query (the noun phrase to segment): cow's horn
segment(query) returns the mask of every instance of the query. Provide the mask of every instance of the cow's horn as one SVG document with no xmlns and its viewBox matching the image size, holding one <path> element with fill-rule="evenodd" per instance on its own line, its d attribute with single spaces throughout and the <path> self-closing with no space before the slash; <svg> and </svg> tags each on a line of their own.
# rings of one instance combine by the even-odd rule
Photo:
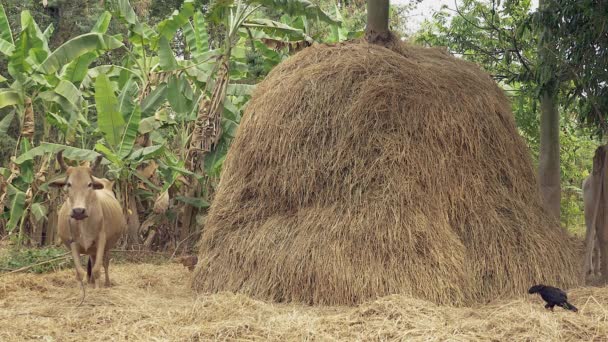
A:
<svg viewBox="0 0 608 342">
<path fill-rule="evenodd" d="M 96 158 L 91 167 L 91 170 L 96 170 L 96 169 L 100 164 L 103 158 L 103 155 L 99 154 Z"/>
<path fill-rule="evenodd" d="M 63 157 L 63 150 L 62 150 L 58 152 L 56 156 L 57 162 L 58 162 L 60 166 L 62 171 L 66 171 L 68 167 L 67 166 Z"/>
</svg>

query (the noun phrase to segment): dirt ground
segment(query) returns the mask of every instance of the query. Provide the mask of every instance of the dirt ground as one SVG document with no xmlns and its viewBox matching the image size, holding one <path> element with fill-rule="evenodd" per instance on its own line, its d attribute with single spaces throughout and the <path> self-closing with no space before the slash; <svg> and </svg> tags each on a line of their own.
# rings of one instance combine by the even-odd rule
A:
<svg viewBox="0 0 608 342">
<path fill-rule="evenodd" d="M 387 341 L 391 340 L 430 341 L 608 341 L 608 288 L 582 288 L 569 291 L 571 302 L 581 310 L 576 314 L 559 308 L 552 312 L 545 310 L 539 297 L 525 294 L 520 298 L 497 301 L 487 305 L 471 308 L 444 307 L 399 295 L 388 296 L 356 307 L 313 307 L 301 305 L 268 303 L 237 294 L 224 293 L 209 295 L 196 295 L 189 288 L 190 272 L 180 264 L 168 263 L 163 265 L 141 264 L 124 264 L 111 267 L 114 287 L 96 290 L 88 286 L 84 303 L 78 308 L 82 293 L 71 269 L 43 275 L 27 274 L 0 275 L 0 341 L 85 341 L 248 341 L 252 340 L 289 341 Z"/>
</svg>

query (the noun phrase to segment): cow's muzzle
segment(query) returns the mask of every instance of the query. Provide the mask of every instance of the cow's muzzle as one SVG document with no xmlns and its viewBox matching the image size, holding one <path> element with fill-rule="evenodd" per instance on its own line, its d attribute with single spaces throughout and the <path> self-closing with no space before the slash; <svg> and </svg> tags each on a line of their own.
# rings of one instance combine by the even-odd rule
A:
<svg viewBox="0 0 608 342">
<path fill-rule="evenodd" d="M 87 218 L 88 216 L 85 208 L 74 208 L 72 209 L 71 218 L 72 218 L 76 220 L 83 220 Z"/>
</svg>

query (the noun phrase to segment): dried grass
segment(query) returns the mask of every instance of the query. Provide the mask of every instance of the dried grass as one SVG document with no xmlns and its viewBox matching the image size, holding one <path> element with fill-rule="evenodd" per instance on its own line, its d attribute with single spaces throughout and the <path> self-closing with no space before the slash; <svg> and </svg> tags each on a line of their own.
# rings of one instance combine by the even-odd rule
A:
<svg viewBox="0 0 608 342">
<path fill-rule="evenodd" d="M 517 299 L 468 308 L 442 307 L 429 302 L 400 295 L 392 295 L 354 307 L 336 306 L 307 306 L 296 304 L 275 304 L 255 300 L 241 294 L 222 293 L 197 296 L 189 287 L 191 273 L 179 264 L 157 265 L 117 265 L 111 272 L 116 286 L 96 291 L 89 287 L 83 307 L 75 308 L 81 297 L 72 269 L 44 275 L 18 274 L 0 277 L 0 341 L 44 340 L 49 341 L 203 341 L 219 340 L 242 341 L 299 341 L 310 340 L 333 341 L 379 341 L 396 340 L 419 341 L 608 341 L 608 288 L 580 288 L 569 292 L 570 301 L 580 309 L 578 315 L 558 308 L 552 313 L 544 309 L 539 296 L 523 295 Z"/>
<path fill-rule="evenodd" d="M 221 182 L 204 228 L 193 287 L 202 292 L 240 292 L 259 299 L 286 302 L 350 305 L 392 294 L 403 294 L 441 304 L 469 305 L 524 292 L 531 284 L 543 282 L 567 288 L 578 284 L 577 248 L 565 231 L 542 212 L 530 154 L 517 131 L 507 98 L 493 80 L 476 66 L 439 51 L 395 43 L 391 50 L 373 45 L 350 43 L 336 46 L 315 46 L 305 49 L 276 67 L 255 91 L 227 157 Z"/>
</svg>

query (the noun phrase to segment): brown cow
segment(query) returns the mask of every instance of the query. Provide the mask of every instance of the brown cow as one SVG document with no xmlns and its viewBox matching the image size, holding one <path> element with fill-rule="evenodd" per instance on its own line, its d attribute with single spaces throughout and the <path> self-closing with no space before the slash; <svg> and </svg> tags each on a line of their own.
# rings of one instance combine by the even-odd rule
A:
<svg viewBox="0 0 608 342">
<path fill-rule="evenodd" d="M 601 146 L 596 149 L 593 161 L 593 171 L 583 183 L 583 196 L 585 207 L 585 218 L 587 229 L 585 243 L 585 250 L 584 269 L 585 275 L 590 274 L 595 274 L 600 270 L 602 282 L 608 283 L 608 181 L 606 181 L 606 168 L 608 165 L 608 146 Z"/>
<path fill-rule="evenodd" d="M 64 188 L 67 193 L 67 198 L 58 213 L 58 234 L 61 240 L 71 252 L 76 269 L 76 276 L 79 281 L 84 280 L 85 272 L 79 260 L 81 254 L 89 255 L 88 265 L 86 274 L 89 283 L 94 283 L 97 289 L 100 285 L 100 272 L 102 264 L 105 269 L 105 285 L 109 287 L 110 281 L 108 272 L 109 264 L 109 252 L 126 228 L 126 222 L 122 210 L 111 189 L 112 184 L 110 180 L 93 177 L 92 173 L 101 161 L 102 155 L 98 156 L 92 166 L 67 167 L 60 151 L 57 155 L 57 159 L 62 169 L 66 174 L 65 178 L 51 182 L 51 186 Z"/>
<path fill-rule="evenodd" d="M 585 249 L 585 274 L 590 275 L 599 275 L 600 271 L 600 251 L 599 240 L 596 235 L 597 221 L 594 228 L 593 226 L 593 220 L 598 218 L 594 218 L 596 210 L 596 192 L 599 188 L 598 179 L 592 175 L 590 175 L 584 179 L 582 186 L 584 207 L 584 212 L 586 228 Z"/>
</svg>

